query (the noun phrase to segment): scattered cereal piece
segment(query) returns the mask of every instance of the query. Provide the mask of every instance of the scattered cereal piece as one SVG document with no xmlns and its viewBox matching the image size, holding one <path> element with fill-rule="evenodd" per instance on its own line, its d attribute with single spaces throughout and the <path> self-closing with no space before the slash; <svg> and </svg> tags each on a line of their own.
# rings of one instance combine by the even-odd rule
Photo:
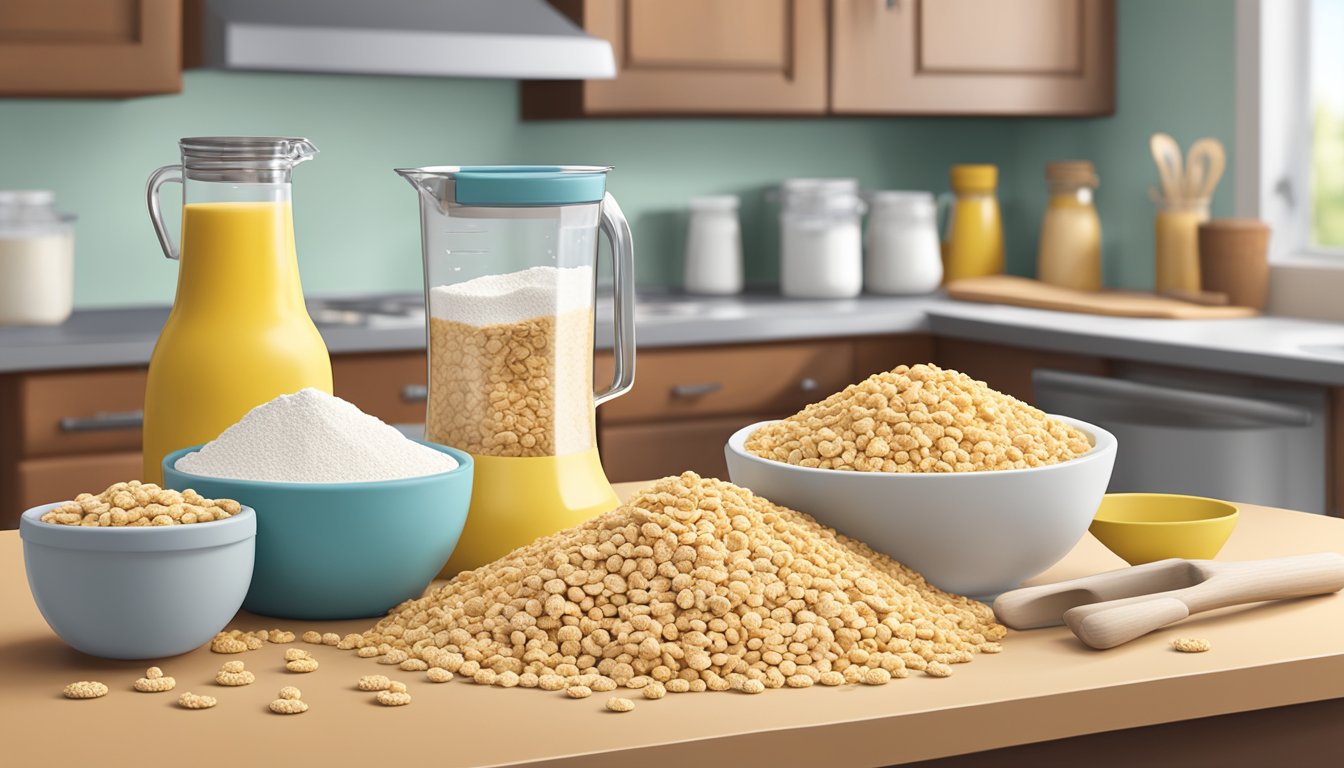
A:
<svg viewBox="0 0 1344 768">
<path fill-rule="evenodd" d="M 383 690 L 387 690 L 391 681 L 385 675 L 367 675 L 360 678 L 357 685 L 358 689 L 362 691 L 374 692 Z"/>
<path fill-rule="evenodd" d="M 675 678 L 663 684 L 667 691 L 673 693 L 682 693 L 690 691 L 690 682 L 682 678 Z"/>
<path fill-rule="evenodd" d="M 340 644 L 342 637 L 336 633 L 325 633 L 321 635 L 321 644 L 329 646 L 336 646 Z"/>
<path fill-rule="evenodd" d="M 323 634 L 318 632 L 310 630 L 303 633 L 302 638 L 303 642 L 311 644 L 322 644 L 323 640 Z"/>
<path fill-rule="evenodd" d="M 566 694 L 571 698 L 579 699 L 588 697 L 592 694 L 592 690 L 586 686 L 577 685 L 566 688 Z"/>
<path fill-rule="evenodd" d="M 343 637 L 336 646 L 340 650 L 348 650 L 361 648 L 364 640 L 360 634 L 351 633 Z"/>
<path fill-rule="evenodd" d="M 249 685 L 255 682 L 256 678 L 253 672 L 245 670 L 231 672 L 221 669 L 215 676 L 216 683 L 220 685 L 232 687 L 239 687 Z"/>
<path fill-rule="evenodd" d="M 222 634 L 216 636 L 211 643 L 211 651 L 216 653 L 227 654 L 241 653 L 248 650 L 247 644 L 235 637 L 231 637 L 227 635 Z"/>
<path fill-rule="evenodd" d="M 949 677 L 953 674 L 953 669 L 948 665 L 937 661 L 929 662 L 924 670 L 925 674 L 934 677 L 944 678 Z"/>
<path fill-rule="evenodd" d="M 251 635 L 246 635 L 240 638 L 248 650 L 257 650 L 263 647 L 263 640 Z"/>
<path fill-rule="evenodd" d="M 63 690 L 63 694 L 66 698 L 73 699 L 87 699 L 98 698 L 106 695 L 109 691 L 108 687 L 103 683 L 96 681 L 80 681 L 66 685 Z"/>
<path fill-rule="evenodd" d="M 185 692 L 178 698 L 178 704 L 182 707 L 188 709 L 207 709 L 216 706 L 218 700 L 213 697 L 205 695 L 197 695 L 190 692 Z"/>
<path fill-rule="evenodd" d="M 517 687 L 519 682 L 519 676 L 515 673 L 511 671 L 506 671 L 499 674 L 493 683 L 499 687 L 508 688 Z"/>
<path fill-rule="evenodd" d="M 402 706 L 410 704 L 412 699 L 410 694 L 406 692 L 394 692 L 390 690 L 377 692 L 375 698 L 378 703 L 385 706 Z"/>
<path fill-rule="evenodd" d="M 761 680 L 749 679 L 742 683 L 740 690 L 744 693 L 749 694 L 757 694 L 761 693 L 766 689 L 764 684 Z"/>
<path fill-rule="evenodd" d="M 286 669 L 291 672 L 298 673 L 308 673 L 316 671 L 320 666 L 317 660 L 310 657 L 292 660 L 286 663 Z"/>
<path fill-rule="evenodd" d="M 295 647 L 295 648 L 286 649 L 284 656 L 285 661 L 293 661 L 311 658 L 310 652 L 304 649 Z"/>
<path fill-rule="evenodd" d="M 1211 649 L 1211 643 L 1207 639 L 1201 638 L 1187 638 L 1183 637 L 1174 639 L 1172 644 L 1173 648 L 1177 651 L 1185 653 L 1197 653 L 1206 652 Z"/>
<path fill-rule="evenodd" d="M 642 687 L 642 694 L 646 699 L 655 700 L 663 698 L 666 693 L 666 689 L 663 684 L 656 681 L 651 681 Z"/>
<path fill-rule="evenodd" d="M 405 671 L 426 671 L 429 667 L 428 663 L 420 659 L 410 658 L 400 663 L 399 668 Z"/>
<path fill-rule="evenodd" d="M 269 710 L 275 713 L 288 715 L 293 714 L 299 714 L 307 711 L 309 707 L 307 703 L 299 699 L 285 699 L 281 698 L 272 701 L 269 705 Z"/>
<path fill-rule="evenodd" d="M 279 699 L 293 700 L 297 700 L 302 698 L 301 690 L 294 686 L 284 686 L 279 691 L 277 695 Z"/>
<path fill-rule="evenodd" d="M 268 638 L 269 642 L 277 644 L 284 644 L 294 642 L 296 638 L 295 633 L 289 631 L 277 629 L 272 629 L 268 634 Z"/>
<path fill-rule="evenodd" d="M 843 674 L 836 671 L 832 670 L 821 674 L 818 679 L 819 683 L 825 686 L 836 686 L 843 685 L 845 681 Z"/>
<path fill-rule="evenodd" d="M 407 693 L 408 689 L 407 685 L 403 682 L 399 681 L 389 681 L 388 687 L 386 690 L 392 693 Z"/>
<path fill-rule="evenodd" d="M 234 660 L 223 663 L 220 671 L 231 673 L 237 673 L 245 671 L 245 663 L 240 660 Z"/>
<path fill-rule="evenodd" d="M 635 705 L 631 699 L 618 697 L 612 697 L 607 700 L 605 707 L 609 711 L 620 713 L 634 711 Z"/>
<path fill-rule="evenodd" d="M 523 672 L 519 677 L 519 687 L 528 688 L 534 688 L 538 687 L 539 679 L 538 675 L 530 672 Z"/>
<path fill-rule="evenodd" d="M 454 677 L 453 673 L 441 667 L 431 667 L 426 672 L 426 678 L 430 681 L 436 683 L 443 683 L 450 682 Z"/>
<path fill-rule="evenodd" d="M 997 654 L 1002 652 L 1002 645 L 997 642 L 986 642 L 979 645 L 978 648 L 979 652 L 987 654 Z"/>
<path fill-rule="evenodd" d="M 558 675 L 552 674 L 544 674 L 539 676 L 538 683 L 538 688 L 548 691 L 558 691 L 563 690 L 566 686 L 566 682 L 564 678 Z"/>
<path fill-rule="evenodd" d="M 874 668 L 869 668 L 863 673 L 862 683 L 866 685 L 886 685 L 891 679 L 891 675 L 886 669 L 879 667 Z"/>
<path fill-rule="evenodd" d="M 494 685 L 498 676 L 492 669 L 480 669 L 473 676 L 473 682 L 479 685 Z"/>
<path fill-rule="evenodd" d="M 381 651 L 375 646 L 370 646 L 366 645 L 358 648 L 357 655 L 362 658 L 372 658 L 381 655 Z"/>
<path fill-rule="evenodd" d="M 405 651 L 398 649 L 394 649 L 384 654 L 376 659 L 377 663 L 388 665 L 399 665 L 409 658 L 409 654 Z"/>
<path fill-rule="evenodd" d="M 133 685 L 134 690 L 141 692 L 165 692 L 171 690 L 175 687 L 175 679 L 164 675 L 160 667 L 154 666 L 147 669 L 144 677 L 137 679 Z"/>
</svg>

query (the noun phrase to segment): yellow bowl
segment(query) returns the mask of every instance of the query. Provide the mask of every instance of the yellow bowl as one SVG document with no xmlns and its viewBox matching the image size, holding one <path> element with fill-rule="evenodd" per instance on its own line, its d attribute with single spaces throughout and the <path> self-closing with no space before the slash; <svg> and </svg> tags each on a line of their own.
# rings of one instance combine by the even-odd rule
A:
<svg viewBox="0 0 1344 768">
<path fill-rule="evenodd" d="M 1227 541 L 1238 519 L 1238 508 L 1229 502 L 1194 496 L 1152 493 L 1118 493 L 1106 495 L 1088 530 L 1109 549 L 1132 566 L 1169 558 L 1212 559 Z"/>
</svg>

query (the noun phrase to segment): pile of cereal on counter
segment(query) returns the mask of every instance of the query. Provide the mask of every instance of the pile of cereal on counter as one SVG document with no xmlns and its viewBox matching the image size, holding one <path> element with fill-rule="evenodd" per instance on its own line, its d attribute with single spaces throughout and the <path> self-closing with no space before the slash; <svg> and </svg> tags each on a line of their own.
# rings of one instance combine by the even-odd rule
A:
<svg viewBox="0 0 1344 768">
<path fill-rule="evenodd" d="M 482 684 L 562 690 L 578 696 L 625 687 L 659 699 L 665 692 L 738 690 L 752 694 L 770 688 L 857 683 L 881 684 L 915 670 L 934 676 L 950 675 L 950 665 L 971 661 L 976 652 L 995 653 L 1006 631 L 983 604 L 936 589 L 915 572 L 801 513 L 777 506 L 737 486 L 687 473 L 661 480 L 616 510 L 518 549 L 495 562 L 461 574 L 441 588 L 399 606 L 365 634 L 361 657 L 378 652 L 391 659 L 414 658 Z"/>
<path fill-rule="evenodd" d="M 168 526 L 201 523 L 230 517 L 240 511 L 241 505 L 232 499 L 205 499 L 191 489 L 180 492 L 133 480 L 114 484 L 98 495 L 84 493 L 42 515 L 41 522 L 72 526 L 102 527 L 141 526 Z"/>
<path fill-rule="evenodd" d="M 1092 448 L 1087 436 L 1079 430 L 958 371 L 921 364 L 881 372 L 809 406 L 793 416 L 761 427 L 747 438 L 745 451 L 762 458 L 805 467 L 851 471 L 904 473 L 923 472 L 968 472 L 1024 468 L 1055 464 L 1082 456 Z"/>
</svg>

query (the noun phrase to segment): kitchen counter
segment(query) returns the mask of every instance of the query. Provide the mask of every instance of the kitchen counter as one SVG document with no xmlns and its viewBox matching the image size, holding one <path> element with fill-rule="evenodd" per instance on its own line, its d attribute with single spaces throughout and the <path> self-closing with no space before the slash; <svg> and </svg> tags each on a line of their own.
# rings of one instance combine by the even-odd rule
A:
<svg viewBox="0 0 1344 768">
<path fill-rule="evenodd" d="M 603 711 L 606 693 L 576 702 L 559 693 L 477 687 L 459 680 L 441 686 L 332 648 L 310 647 L 322 668 L 309 675 L 286 674 L 278 645 L 233 657 L 201 650 L 157 663 L 179 682 L 174 693 L 133 693 L 131 683 L 150 663 L 110 661 L 83 656 L 61 643 L 44 624 L 26 589 L 18 534 L 0 531 L 0 713 L 8 765 L 65 765 L 88 753 L 107 766 L 168 762 L 234 766 L 258 760 L 273 764 L 338 765 L 430 762 L 439 766 L 536 765 L 576 766 L 795 765 L 873 766 L 909 763 L 989 750 L 1000 752 L 972 756 L 975 765 L 1042 764 L 1041 748 L 1074 749 L 1069 760 L 1100 766 L 1160 761 L 1164 764 L 1302 764 L 1332 748 L 1344 688 L 1344 594 L 1213 611 L 1107 652 L 1087 650 L 1062 627 L 1009 634 L 1001 655 L 980 656 L 944 681 L 919 674 L 878 687 L 783 689 L 748 698 L 738 694 L 671 694 L 659 702 L 635 697 L 636 711 L 619 716 Z M 1344 548 L 1344 520 L 1243 505 L 1240 523 L 1218 559 L 1237 560 Z M 1033 582 L 1073 578 L 1124 565 L 1088 535 L 1064 560 Z M 379 672 L 407 682 L 415 701 L 405 708 L 383 708 L 353 687 L 359 676 Z M 233 627 L 362 632 L 373 620 L 313 623 L 238 615 Z M 300 716 L 277 716 L 265 709 L 281 685 L 299 685 L 312 710 Z M 224 689 L 210 682 L 222 662 L 240 657 L 259 677 L 252 686 Z M 104 699 L 65 701 L 60 688 L 79 679 L 103 680 L 113 690 Z M 1168 647 L 1177 635 L 1206 636 L 1214 647 L 1208 654 L 1180 654 Z M 215 709 L 191 712 L 175 706 L 176 696 L 187 690 L 220 698 Z M 1111 739 L 1101 749 L 1088 739 Z"/>
<path fill-rule="evenodd" d="M 940 295 L 912 297 L 865 296 L 848 300 L 792 300 L 765 293 L 722 298 L 696 297 L 666 292 L 641 291 L 636 304 L 637 344 L 645 348 L 776 341 L 798 339 L 925 332 L 951 337 L 1344 387 L 1344 324 L 1278 317 L 1210 321 L 1116 318 L 955 301 Z M 63 327 L 0 327 L 0 372 L 145 364 L 168 312 L 165 308 L 78 311 Z M 320 331 L 333 354 L 424 349 L 423 309 L 405 314 L 370 314 L 351 322 L 319 301 L 313 301 Z M 598 305 L 596 343 L 604 349 L 612 345 L 610 302 Z"/>
</svg>

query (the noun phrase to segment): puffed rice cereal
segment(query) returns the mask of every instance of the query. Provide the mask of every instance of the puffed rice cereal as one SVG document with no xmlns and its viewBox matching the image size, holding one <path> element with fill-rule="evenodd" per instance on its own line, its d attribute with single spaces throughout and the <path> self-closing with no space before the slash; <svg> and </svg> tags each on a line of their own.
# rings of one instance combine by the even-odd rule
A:
<svg viewBox="0 0 1344 768">
<path fill-rule="evenodd" d="M 357 684 L 358 689 L 362 691 L 373 692 L 387 690 L 391 681 L 385 675 L 367 675 L 360 678 Z"/>
<path fill-rule="evenodd" d="M 172 690 L 175 686 L 175 679 L 169 676 L 165 676 L 159 667 L 155 666 L 147 669 L 144 677 L 138 679 L 134 682 L 133 687 L 135 691 L 152 693 Z"/>
<path fill-rule="evenodd" d="M 656 681 L 651 681 L 641 688 L 642 694 L 646 699 L 654 700 L 661 699 L 665 696 L 667 691 L 663 684 Z"/>
<path fill-rule="evenodd" d="M 378 703 L 385 706 L 403 706 L 411 703 L 411 695 L 405 691 L 395 692 L 390 689 L 388 690 L 380 691 L 376 694 L 375 698 Z"/>
<path fill-rule="evenodd" d="M 270 643 L 281 644 L 291 643 L 296 640 L 296 636 L 294 632 L 277 629 L 271 629 L 268 634 L 268 639 Z"/>
<path fill-rule="evenodd" d="M 96 681 L 80 681 L 66 685 L 63 690 L 63 694 L 66 698 L 73 699 L 89 699 L 98 698 L 106 695 L 109 691 L 108 687 L 103 683 Z"/>
<path fill-rule="evenodd" d="M 566 694 L 571 698 L 579 699 L 582 698 L 586 698 L 592 694 L 592 690 L 586 686 L 576 685 L 566 688 Z"/>
<path fill-rule="evenodd" d="M 1087 436 L 1077 429 L 958 371 L 922 364 L 878 373 L 806 408 L 791 417 L 762 426 L 748 437 L 744 446 L 748 453 L 767 459 L 805 467 L 866 472 L 968 472 L 1024 468 L 1049 465 L 1077 458 L 1092 449 Z"/>
<path fill-rule="evenodd" d="M 986 605 L 938 590 L 913 571 L 799 513 L 778 506 L 732 484 L 687 474 L 662 480 L 614 511 L 526 546 L 401 606 L 364 634 L 365 648 L 378 647 L 384 657 L 397 651 L 488 685 L 505 673 L 536 676 L 538 688 L 552 691 L 608 687 L 639 689 L 653 681 L 671 693 L 810 686 L 832 671 L 846 684 L 861 683 L 868 669 L 882 669 L 889 681 L 932 664 L 966 663 L 1006 635 Z"/>
<path fill-rule="evenodd" d="M 309 708 L 308 704 L 300 699 L 289 699 L 279 698 L 274 700 L 269 704 L 269 708 L 273 713 L 286 715 L 299 714 L 306 712 Z"/>
<path fill-rule="evenodd" d="M 197 695 L 190 692 L 185 692 L 178 698 L 178 704 L 183 708 L 196 710 L 212 708 L 218 704 L 217 699 L 207 695 Z"/>
<path fill-rule="evenodd" d="M 238 687 L 252 684 L 256 679 L 254 673 L 245 669 L 244 661 L 230 661 L 224 663 L 215 676 L 216 683 L 223 686 Z"/>
<path fill-rule="evenodd" d="M 1174 639 L 1172 645 L 1174 650 L 1185 653 L 1199 653 L 1211 650 L 1211 643 L 1207 639 L 1201 638 L 1195 638 L 1182 637 Z"/>
<path fill-rule="evenodd" d="M 426 670 L 426 679 L 435 683 L 443 683 L 450 682 L 454 677 L 453 673 L 444 668 L 438 667 L 433 667 Z M 528 687 L 537 687 L 538 683 L 534 676 L 534 681 L 533 685 Z"/>
<path fill-rule="evenodd" d="M 288 661 L 285 666 L 287 671 L 297 673 L 310 673 L 316 671 L 320 666 L 318 661 L 313 658 L 309 657 Z"/>
<path fill-rule="evenodd" d="M 241 505 L 232 499 L 204 499 L 191 489 L 181 492 L 133 480 L 114 484 L 99 494 L 83 493 L 44 514 L 40 519 L 45 523 L 60 525 L 94 527 L 133 527 L 166 526 L 202 523 L 231 517 L 241 511 Z"/>
<path fill-rule="evenodd" d="M 605 707 L 608 711 L 620 713 L 629 712 L 635 710 L 635 704 L 631 699 L 618 697 L 612 697 L 607 700 Z"/>
<path fill-rule="evenodd" d="M 409 658 L 399 663 L 399 668 L 405 671 L 426 671 L 429 667 L 428 663 L 420 659 L 414 658 Z"/>
<path fill-rule="evenodd" d="M 322 645 L 333 646 L 338 646 L 343 638 L 338 633 L 324 633 L 320 636 Z"/>
<path fill-rule="evenodd" d="M 303 642 L 311 644 L 323 644 L 323 635 L 319 632 L 310 630 L 303 633 L 301 638 Z"/>
</svg>

